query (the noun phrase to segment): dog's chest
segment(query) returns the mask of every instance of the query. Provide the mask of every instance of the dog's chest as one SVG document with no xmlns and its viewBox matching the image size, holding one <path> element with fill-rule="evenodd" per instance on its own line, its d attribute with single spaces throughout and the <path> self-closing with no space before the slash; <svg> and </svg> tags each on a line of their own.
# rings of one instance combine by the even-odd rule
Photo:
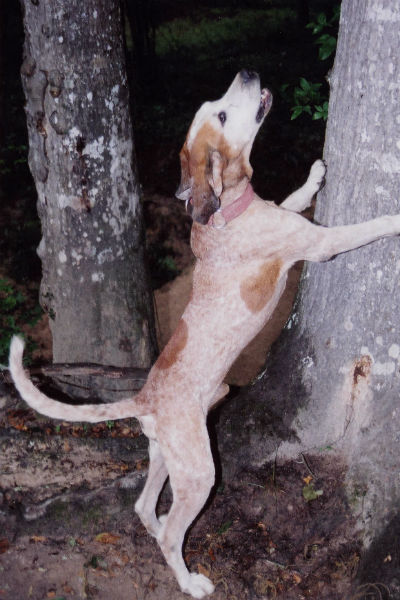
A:
<svg viewBox="0 0 400 600">
<path fill-rule="evenodd" d="M 214 264 L 221 263 L 227 265 L 244 261 L 248 259 L 249 254 L 253 254 L 254 237 L 247 231 L 230 224 L 222 229 L 218 229 L 209 224 L 205 226 L 194 223 L 192 227 L 191 238 L 191 247 L 197 259 L 204 260 Z"/>
<path fill-rule="evenodd" d="M 211 264 L 221 263 L 227 266 L 231 263 L 235 266 L 269 254 L 274 255 L 279 218 L 277 209 L 270 209 L 265 202 L 254 202 L 252 206 L 242 215 L 230 222 L 226 226 L 219 229 L 211 225 L 204 225 L 194 222 L 191 233 L 191 247 L 196 258 L 207 261 Z"/>
</svg>

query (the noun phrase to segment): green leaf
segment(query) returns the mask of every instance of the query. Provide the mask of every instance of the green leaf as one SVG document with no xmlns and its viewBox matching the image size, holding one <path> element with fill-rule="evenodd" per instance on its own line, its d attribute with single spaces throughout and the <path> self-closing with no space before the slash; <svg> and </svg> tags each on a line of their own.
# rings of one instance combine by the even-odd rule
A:
<svg viewBox="0 0 400 600">
<path fill-rule="evenodd" d="M 335 52 L 336 48 L 336 38 L 333 36 L 328 34 L 324 34 L 317 39 L 316 43 L 320 46 L 319 51 L 319 57 L 321 60 L 325 60 L 329 57 Z"/>
<path fill-rule="evenodd" d="M 312 120 L 321 120 L 319 119 L 323 118 L 323 113 L 319 112 L 314 112 L 312 115 Z"/>
<path fill-rule="evenodd" d="M 294 120 L 300 116 L 304 111 L 304 107 L 302 106 L 296 106 L 291 109 L 292 111 L 291 120 Z"/>
<path fill-rule="evenodd" d="M 217 533 L 221 535 L 222 534 L 226 532 L 232 525 L 232 521 L 228 521 L 224 523 L 223 523 L 219 529 L 218 529 Z"/>
<path fill-rule="evenodd" d="M 308 80 L 303 77 L 301 77 L 300 80 L 300 85 L 303 90 L 307 92 L 308 91 L 309 91 L 311 87 L 309 82 L 308 81 Z"/>
<path fill-rule="evenodd" d="M 305 486 L 304 486 L 302 491 L 304 499 L 308 502 L 312 501 L 323 495 L 323 490 L 315 490 L 313 483 L 311 483 Z"/>
</svg>

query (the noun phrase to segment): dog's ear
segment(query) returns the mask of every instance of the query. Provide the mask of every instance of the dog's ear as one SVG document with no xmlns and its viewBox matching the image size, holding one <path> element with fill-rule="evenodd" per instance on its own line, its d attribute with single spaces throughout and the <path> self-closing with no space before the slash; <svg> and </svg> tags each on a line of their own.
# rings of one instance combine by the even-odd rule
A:
<svg viewBox="0 0 400 600">
<path fill-rule="evenodd" d="M 251 147 L 245 149 L 238 155 L 233 157 L 227 158 L 224 154 L 217 151 L 212 151 L 210 160 L 211 166 L 209 173 L 209 183 L 217 196 L 221 195 L 222 191 L 234 186 L 245 177 L 250 181 L 252 177 L 253 171 L 249 161 L 250 151 Z"/>
<path fill-rule="evenodd" d="M 181 180 L 175 195 L 179 200 L 188 201 L 192 195 L 192 181 L 190 176 L 189 163 L 189 153 L 186 141 L 180 152 L 181 174 Z"/>
<path fill-rule="evenodd" d="M 223 189 L 223 173 L 225 162 L 219 151 L 214 150 L 210 152 L 209 159 L 208 182 L 214 193 L 216 197 L 220 197 L 222 193 Z"/>
<path fill-rule="evenodd" d="M 242 165 L 243 175 L 245 175 L 248 179 L 250 181 L 252 177 L 253 173 L 253 169 L 250 163 L 250 156 L 252 145 L 252 143 L 247 145 L 244 149 L 242 153 Z"/>
<path fill-rule="evenodd" d="M 186 141 L 180 153 L 181 169 L 181 181 L 175 195 L 179 199 L 187 202 L 187 210 L 194 220 L 202 224 L 206 224 L 211 216 L 219 207 L 219 201 L 208 181 L 207 174 L 211 171 L 210 152 L 208 144 L 201 135 L 198 137 L 192 145 L 190 152 Z"/>
<path fill-rule="evenodd" d="M 193 176 L 192 193 L 187 208 L 194 221 L 203 224 L 207 224 L 211 216 L 220 206 L 219 196 L 222 191 L 222 170 L 219 169 L 219 152 L 215 152 L 205 153 L 201 161 L 195 161 L 193 167 Z M 215 153 L 214 162 L 210 157 Z M 215 177 L 216 185 L 214 188 L 214 180 L 213 173 Z"/>
</svg>

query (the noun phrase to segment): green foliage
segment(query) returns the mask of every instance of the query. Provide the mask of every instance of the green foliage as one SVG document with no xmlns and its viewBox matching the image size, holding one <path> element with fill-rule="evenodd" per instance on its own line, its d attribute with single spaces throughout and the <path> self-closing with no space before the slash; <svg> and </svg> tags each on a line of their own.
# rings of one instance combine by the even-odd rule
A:
<svg viewBox="0 0 400 600">
<path fill-rule="evenodd" d="M 292 114 L 290 119 L 294 120 L 303 113 L 309 114 L 313 120 L 321 119 L 326 120 L 328 111 L 328 101 L 321 91 L 322 83 L 313 83 L 302 77 L 300 80 L 300 85 L 294 89 L 293 96 L 295 104 L 291 109 Z"/>
<path fill-rule="evenodd" d="M 293 100 L 296 104 L 291 107 L 291 121 L 303 114 L 308 114 L 314 120 L 322 120 L 326 121 L 328 116 L 328 92 L 322 83 L 312 83 L 302 76 L 299 86 L 296 86 L 293 91 Z M 340 5 L 334 7 L 332 16 L 329 20 L 325 13 L 319 13 L 315 21 L 309 23 L 306 27 L 312 30 L 313 34 L 318 36 L 315 43 L 319 46 L 319 60 L 324 61 L 331 57 L 333 58 L 336 48 L 337 36 L 337 29 L 340 12 Z M 287 85 L 281 87 L 281 91 L 285 94 L 289 86 Z"/>
<path fill-rule="evenodd" d="M 336 48 L 336 44 L 337 40 L 334 36 L 328 34 L 324 34 L 319 37 L 316 43 L 319 44 L 319 57 L 321 60 L 325 60 L 331 56 L 335 52 Z"/>
<path fill-rule="evenodd" d="M 6 364 L 8 360 L 9 347 L 11 339 L 14 334 L 21 334 L 21 324 L 34 325 L 40 317 L 42 313 L 41 309 L 38 305 L 33 308 L 28 307 L 26 299 L 24 295 L 10 284 L 6 279 L 0 278 L 0 363 Z M 28 338 L 27 349 L 25 360 L 29 364 L 30 360 L 30 356 L 35 347 L 34 342 Z"/>
<path fill-rule="evenodd" d="M 340 14 L 340 5 L 338 5 L 333 8 L 333 15 L 329 20 L 324 12 L 317 15 L 316 21 L 309 23 L 306 27 L 312 30 L 313 35 L 319 35 L 315 42 L 319 47 L 319 56 L 320 60 L 325 60 L 334 54 L 336 47 L 337 36 L 336 32 Z"/>
</svg>

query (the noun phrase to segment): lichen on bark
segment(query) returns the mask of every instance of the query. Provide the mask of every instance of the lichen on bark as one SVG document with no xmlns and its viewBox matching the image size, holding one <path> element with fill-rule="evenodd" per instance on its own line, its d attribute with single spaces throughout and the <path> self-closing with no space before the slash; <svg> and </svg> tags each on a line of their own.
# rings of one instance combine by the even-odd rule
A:
<svg viewBox="0 0 400 600">
<path fill-rule="evenodd" d="M 152 300 L 144 261 L 143 225 L 135 161 L 121 25 L 120 7 L 117 0 L 91 0 L 87 2 L 55 0 L 42 0 L 38 3 L 23 0 L 25 37 L 24 56 L 21 73 L 26 99 L 26 109 L 30 148 L 29 162 L 38 194 L 38 210 L 42 225 L 42 238 L 38 251 L 43 267 L 40 301 L 50 317 L 53 339 L 54 360 L 59 361 L 85 361 L 124 366 L 149 366 L 155 355 L 155 343 Z"/>
</svg>

